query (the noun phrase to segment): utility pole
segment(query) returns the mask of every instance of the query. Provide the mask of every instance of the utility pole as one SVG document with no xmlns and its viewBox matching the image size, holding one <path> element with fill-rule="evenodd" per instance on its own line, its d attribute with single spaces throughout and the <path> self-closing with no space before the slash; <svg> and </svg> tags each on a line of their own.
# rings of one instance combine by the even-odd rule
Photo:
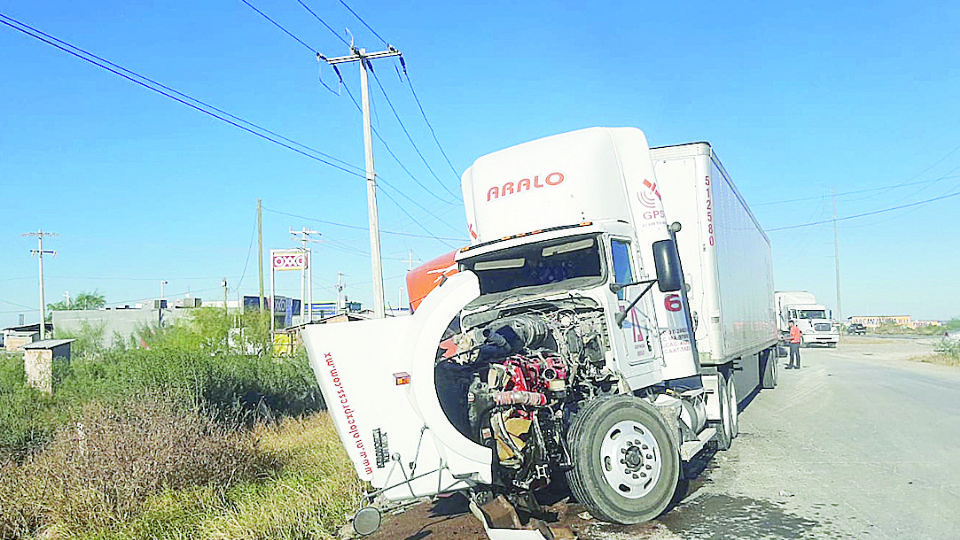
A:
<svg viewBox="0 0 960 540">
<path fill-rule="evenodd" d="M 336 314 L 340 314 L 341 307 L 342 303 L 342 292 L 346 286 L 342 279 L 344 275 L 342 272 L 338 272 L 338 279 L 336 287 L 337 293 L 337 297 Z M 344 311 L 346 311 L 345 306 L 344 307 Z"/>
<path fill-rule="evenodd" d="M 262 230 L 262 202 L 261 198 L 258 198 L 257 203 L 257 220 L 258 242 L 258 257 L 259 279 L 259 309 L 261 317 L 262 317 L 265 310 L 264 287 L 263 249 Z"/>
<path fill-rule="evenodd" d="M 376 318 L 385 318 L 385 312 L 382 263 L 381 256 L 378 213 L 376 195 L 376 177 L 374 167 L 372 143 L 372 131 L 370 114 L 368 70 L 372 69 L 371 60 L 388 57 L 400 56 L 400 52 L 389 44 L 387 50 L 368 54 L 364 49 L 358 49 L 351 44 L 351 54 L 346 56 L 334 58 L 328 58 L 318 55 L 318 58 L 333 66 L 343 63 L 360 62 L 361 94 L 367 188 L 372 271 L 373 277 L 374 313 Z"/>
<path fill-rule="evenodd" d="M 44 254 L 49 254 L 56 255 L 56 251 L 46 250 L 43 249 L 43 238 L 46 236 L 59 236 L 58 233 L 43 232 L 42 229 L 35 232 L 23 233 L 22 236 L 34 236 L 38 238 L 38 250 L 31 250 L 31 254 L 38 254 L 39 264 L 39 283 L 40 305 L 40 340 L 46 339 L 45 324 L 45 307 L 44 284 L 43 259 Z"/>
<path fill-rule="evenodd" d="M 833 207 L 833 225 L 835 252 L 835 268 L 836 290 L 837 312 L 837 322 L 842 325 L 843 317 L 841 298 L 841 289 L 839 248 L 837 219 L 836 198 L 835 188 L 831 188 Z"/>
<path fill-rule="evenodd" d="M 310 229 L 302 228 L 299 232 L 292 229 L 288 230 L 293 238 L 297 239 L 298 234 L 301 245 L 301 251 L 305 258 L 305 263 L 306 269 L 301 268 L 301 324 L 305 321 L 313 322 L 312 307 L 312 302 L 313 298 L 312 293 L 312 250 L 308 250 L 306 246 L 307 242 L 319 242 L 319 240 L 309 238 L 310 235 L 320 235 L 321 233 Z M 309 294 L 309 302 L 304 310 L 305 298 L 305 288 L 304 284 L 305 280 L 309 282 Z M 304 313 L 308 315 L 304 319 Z"/>
<path fill-rule="evenodd" d="M 224 310 L 225 316 L 228 312 L 227 304 L 228 300 L 228 282 L 226 277 L 224 277 L 221 284 L 223 288 L 224 298 Z"/>
</svg>

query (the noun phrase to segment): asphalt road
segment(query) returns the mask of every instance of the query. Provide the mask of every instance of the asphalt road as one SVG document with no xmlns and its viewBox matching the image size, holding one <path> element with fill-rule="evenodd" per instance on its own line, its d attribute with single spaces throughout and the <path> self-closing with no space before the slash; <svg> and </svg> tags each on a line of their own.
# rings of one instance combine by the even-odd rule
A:
<svg viewBox="0 0 960 540">
<path fill-rule="evenodd" d="M 838 349 L 803 349 L 801 370 L 781 370 L 779 387 L 759 394 L 741 414 L 741 434 L 730 451 L 716 454 L 683 501 L 660 521 L 662 537 L 690 539 L 761 538 L 960 538 L 960 369 L 906 360 L 931 351 L 932 340 L 857 338 L 846 338 Z"/>
<path fill-rule="evenodd" d="M 867 338 L 846 336 L 838 349 L 803 349 L 801 370 L 781 370 L 778 388 L 758 393 L 740 415 L 740 436 L 729 451 L 703 456 L 699 474 L 678 497 L 678 503 L 669 512 L 649 524 L 629 527 L 600 523 L 570 504 L 563 524 L 574 530 L 579 540 L 619 540 L 642 539 L 673 540 L 783 538 L 818 539 L 823 538 L 960 539 L 960 369 L 907 360 L 932 351 L 932 340 Z M 438 506 L 423 505 L 388 519 L 376 537 L 385 539 L 464 538 L 486 538 L 473 516 L 437 510 Z"/>
</svg>

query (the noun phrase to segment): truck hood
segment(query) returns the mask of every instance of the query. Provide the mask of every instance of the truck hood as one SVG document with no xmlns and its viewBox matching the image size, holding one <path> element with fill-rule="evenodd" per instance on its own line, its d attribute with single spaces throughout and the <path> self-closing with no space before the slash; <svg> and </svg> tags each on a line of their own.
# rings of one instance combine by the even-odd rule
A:
<svg viewBox="0 0 960 540">
<path fill-rule="evenodd" d="M 478 279 L 472 272 L 460 272 L 428 295 L 412 316 L 345 323 L 307 326 L 302 334 L 310 362 L 339 435 L 360 478 L 379 488 L 386 488 L 385 497 L 392 499 L 419 497 L 491 482 L 491 450 L 461 435 L 449 421 L 441 408 L 434 381 L 434 360 L 445 331 L 464 306 L 479 295 Z"/>
</svg>

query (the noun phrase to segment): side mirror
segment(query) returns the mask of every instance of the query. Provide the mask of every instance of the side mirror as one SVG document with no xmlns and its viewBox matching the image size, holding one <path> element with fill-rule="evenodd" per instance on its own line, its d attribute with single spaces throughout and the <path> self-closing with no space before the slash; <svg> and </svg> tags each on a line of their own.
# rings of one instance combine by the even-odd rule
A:
<svg viewBox="0 0 960 540">
<path fill-rule="evenodd" d="M 662 292 L 673 292 L 681 290 L 683 283 L 683 278 L 680 263 L 680 259 L 675 241 L 671 239 L 658 241 L 653 243 L 653 254 L 658 284 L 658 289 Z"/>
</svg>

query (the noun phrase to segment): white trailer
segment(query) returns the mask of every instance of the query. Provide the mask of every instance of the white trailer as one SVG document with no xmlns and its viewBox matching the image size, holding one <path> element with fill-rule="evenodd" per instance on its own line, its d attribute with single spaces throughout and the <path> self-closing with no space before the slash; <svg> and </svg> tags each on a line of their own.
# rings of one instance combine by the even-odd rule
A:
<svg viewBox="0 0 960 540">
<path fill-rule="evenodd" d="M 817 302 L 815 295 L 808 291 L 775 291 L 775 303 L 777 311 L 777 325 L 782 339 L 786 339 L 789 333 L 789 323 L 792 319 L 802 332 L 802 342 L 803 346 L 818 345 L 825 345 L 829 347 L 836 347 L 839 342 L 839 325 L 833 320 L 831 311 L 823 305 Z"/>
<path fill-rule="evenodd" d="M 772 352 L 778 338 L 775 311 L 771 243 L 708 142 L 696 142 L 650 149 L 667 222 L 680 222 L 681 228 L 676 236 L 686 282 L 690 287 L 688 293 L 702 373 L 718 373 L 724 377 L 734 377 L 736 395 L 745 400 L 760 387 L 774 388 L 777 376 L 776 359 Z"/>
</svg>

